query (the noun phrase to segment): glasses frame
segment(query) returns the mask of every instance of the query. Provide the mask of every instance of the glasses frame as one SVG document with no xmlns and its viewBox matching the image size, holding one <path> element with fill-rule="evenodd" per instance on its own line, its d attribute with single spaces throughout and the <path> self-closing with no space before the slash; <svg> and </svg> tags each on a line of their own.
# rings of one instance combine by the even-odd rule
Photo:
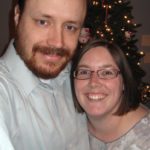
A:
<svg viewBox="0 0 150 150">
<path fill-rule="evenodd" d="M 73 76 L 75 79 L 82 80 L 86 80 L 91 79 L 92 74 L 96 72 L 98 78 L 101 79 L 108 80 L 116 78 L 120 73 L 120 70 L 114 68 L 108 69 L 104 68 L 102 69 L 96 70 L 96 71 L 84 69 L 78 69 L 73 72 Z M 100 77 L 99 78 L 99 73 L 97 72 L 102 71 L 104 70 L 111 70 L 115 71 L 115 76 L 110 78 Z M 79 78 L 75 75 L 78 74 L 76 72 L 80 70 L 87 71 L 91 72 L 90 73 L 89 77 L 85 78 Z"/>
</svg>

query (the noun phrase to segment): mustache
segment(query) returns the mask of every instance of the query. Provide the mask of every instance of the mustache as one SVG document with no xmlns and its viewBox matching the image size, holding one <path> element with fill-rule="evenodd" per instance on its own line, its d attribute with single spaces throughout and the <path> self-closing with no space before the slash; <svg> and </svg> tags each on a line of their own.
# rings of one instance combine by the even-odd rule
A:
<svg viewBox="0 0 150 150">
<path fill-rule="evenodd" d="M 33 47 L 33 51 L 34 53 L 39 52 L 47 55 L 51 55 L 66 56 L 67 55 L 68 56 L 69 55 L 69 51 L 67 49 L 61 48 L 52 47 L 42 46 L 36 45 Z"/>
</svg>

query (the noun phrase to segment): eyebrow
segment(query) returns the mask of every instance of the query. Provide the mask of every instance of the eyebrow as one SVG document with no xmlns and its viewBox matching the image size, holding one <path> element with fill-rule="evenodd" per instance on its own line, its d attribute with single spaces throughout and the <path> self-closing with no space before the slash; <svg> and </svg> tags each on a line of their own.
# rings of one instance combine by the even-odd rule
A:
<svg viewBox="0 0 150 150">
<path fill-rule="evenodd" d="M 101 67 L 99 68 L 108 68 L 115 67 L 111 64 L 107 64 L 105 65 L 104 65 Z"/>
<path fill-rule="evenodd" d="M 77 68 L 84 67 L 85 68 L 89 68 L 89 66 L 87 65 L 83 65 L 85 64 L 81 65 L 83 64 L 79 65 L 78 64 Z"/>
<path fill-rule="evenodd" d="M 43 14 L 41 13 L 39 14 L 34 15 L 37 17 L 43 17 L 49 19 L 53 17 L 47 14 Z"/>
<path fill-rule="evenodd" d="M 99 66 L 98 68 L 102 69 L 100 68 L 105 68 L 116 67 L 110 64 L 106 64 L 106 65 Z M 82 65 L 78 65 L 77 68 L 82 67 L 89 68 L 91 66 L 84 64 L 80 64 Z"/>
</svg>

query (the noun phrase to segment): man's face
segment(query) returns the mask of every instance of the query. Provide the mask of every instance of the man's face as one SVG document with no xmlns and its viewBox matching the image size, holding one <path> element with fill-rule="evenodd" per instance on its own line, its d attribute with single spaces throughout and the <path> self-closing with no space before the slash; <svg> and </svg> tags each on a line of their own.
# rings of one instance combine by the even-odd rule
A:
<svg viewBox="0 0 150 150">
<path fill-rule="evenodd" d="M 15 38 L 16 49 L 18 53 L 24 61 L 29 68 L 38 76 L 46 79 L 56 77 L 71 59 L 74 53 L 78 40 L 79 33 L 85 17 L 86 11 L 86 0 L 26 0 L 26 3 L 23 12 L 21 13 L 18 6 L 15 7 L 15 17 L 14 17 L 16 28 L 16 40 Z"/>
</svg>

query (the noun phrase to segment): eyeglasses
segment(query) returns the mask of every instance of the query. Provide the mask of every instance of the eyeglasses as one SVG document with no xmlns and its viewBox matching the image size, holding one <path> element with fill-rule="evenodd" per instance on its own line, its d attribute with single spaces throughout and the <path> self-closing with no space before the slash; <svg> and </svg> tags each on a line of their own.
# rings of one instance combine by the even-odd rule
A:
<svg viewBox="0 0 150 150">
<path fill-rule="evenodd" d="M 74 78 L 81 80 L 83 80 L 90 79 L 93 73 L 96 72 L 98 77 L 98 78 L 107 80 L 108 79 L 112 79 L 117 77 L 120 72 L 119 70 L 112 68 L 104 68 L 106 69 L 102 69 L 95 71 L 94 71 L 83 69 L 76 69 L 78 70 L 74 71 L 73 77 L 74 75 Z"/>
</svg>

